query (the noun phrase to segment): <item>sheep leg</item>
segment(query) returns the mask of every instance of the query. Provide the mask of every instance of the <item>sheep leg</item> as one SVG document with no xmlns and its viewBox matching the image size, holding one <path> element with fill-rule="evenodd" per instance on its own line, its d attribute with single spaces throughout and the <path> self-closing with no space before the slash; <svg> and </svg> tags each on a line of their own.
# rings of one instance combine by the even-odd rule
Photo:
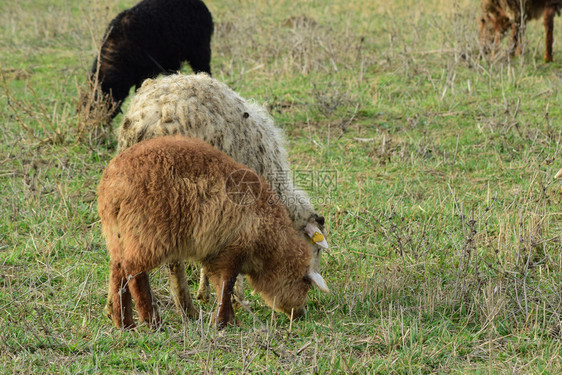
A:
<svg viewBox="0 0 562 375">
<path fill-rule="evenodd" d="M 214 274 L 210 275 L 210 279 L 214 286 L 217 292 L 217 308 L 213 316 L 215 323 L 219 328 L 223 328 L 228 324 L 234 324 L 234 313 L 232 303 L 232 297 L 234 285 L 237 277 L 237 273 L 223 272 L 220 274 Z"/>
<path fill-rule="evenodd" d="M 196 50 L 199 52 L 195 55 L 190 57 L 189 63 L 194 73 L 198 73 L 203 72 L 207 73 L 211 75 L 210 63 L 211 59 L 211 54 L 210 45 L 206 46 L 202 46 Z"/>
<path fill-rule="evenodd" d="M 113 310 L 113 292 L 115 280 L 114 279 L 114 272 L 117 272 L 122 277 L 120 264 L 116 264 L 112 261 L 110 261 L 109 272 L 108 291 L 106 304 L 104 308 L 104 311 L 107 317 L 112 321 L 114 317 Z M 122 251 L 120 247 L 119 238 L 115 230 L 108 238 L 108 252 L 111 254 L 118 254 Z"/>
<path fill-rule="evenodd" d="M 197 297 L 200 301 L 207 303 L 209 300 L 210 295 L 210 291 L 209 280 L 205 270 L 201 267 L 201 273 L 199 287 Z M 234 294 L 236 302 L 242 305 L 247 305 L 249 302 L 245 299 L 244 288 L 244 279 L 242 275 L 238 275 L 234 288 Z"/>
<path fill-rule="evenodd" d="M 547 6 L 544 13 L 545 40 L 545 62 L 552 62 L 553 60 L 552 52 L 553 38 L 553 27 L 554 23 L 555 9 L 551 6 Z"/>
<path fill-rule="evenodd" d="M 157 328 L 160 324 L 160 318 L 156 307 L 153 303 L 153 298 L 149 282 L 148 275 L 146 272 L 141 272 L 129 278 L 128 283 L 129 289 L 133 299 L 141 321 L 147 322 L 152 328 Z"/>
<path fill-rule="evenodd" d="M 238 274 L 234 288 L 234 294 L 236 302 L 237 302 L 241 305 L 247 305 L 248 303 L 249 302 L 245 299 L 244 288 L 244 279 L 243 275 Z"/>
<path fill-rule="evenodd" d="M 111 288 L 110 295 L 112 298 L 112 302 L 111 306 L 113 311 L 112 316 L 114 323 L 118 328 L 133 329 L 136 327 L 132 317 L 132 300 L 127 281 L 123 276 L 124 274 L 120 264 L 113 262 L 110 266 L 110 282 Z"/>
<path fill-rule="evenodd" d="M 107 317 L 112 320 L 113 314 L 113 299 L 112 295 L 113 295 L 112 291 L 112 287 L 113 283 L 111 276 L 110 275 L 108 286 L 108 292 L 106 304 L 104 308 L 104 311 Z"/>
<path fill-rule="evenodd" d="M 209 281 L 208 277 L 204 268 L 200 268 L 200 279 L 199 286 L 197 294 L 197 299 L 205 303 L 209 302 L 210 296 L 210 290 Z"/>
<path fill-rule="evenodd" d="M 479 41 L 481 45 L 482 46 L 483 46 L 487 45 L 486 28 L 486 23 L 485 19 L 481 19 L 480 24 Z"/>
<path fill-rule="evenodd" d="M 520 24 L 517 22 L 513 22 L 510 41 L 510 45 L 509 50 L 510 56 L 514 56 L 515 54 L 520 55 L 521 53 L 520 32 Z"/>
<path fill-rule="evenodd" d="M 501 32 L 499 28 L 499 25 L 496 25 L 495 29 L 494 38 L 493 48 L 492 52 L 491 57 L 493 60 L 495 57 L 495 55 L 499 47 L 499 45 L 501 38 Z"/>
<path fill-rule="evenodd" d="M 181 311 L 190 318 L 195 319 L 199 318 L 199 313 L 193 304 L 185 274 L 185 266 L 183 262 L 179 261 L 180 262 L 173 262 L 168 264 L 170 285 L 174 301 L 179 310 Z"/>
</svg>

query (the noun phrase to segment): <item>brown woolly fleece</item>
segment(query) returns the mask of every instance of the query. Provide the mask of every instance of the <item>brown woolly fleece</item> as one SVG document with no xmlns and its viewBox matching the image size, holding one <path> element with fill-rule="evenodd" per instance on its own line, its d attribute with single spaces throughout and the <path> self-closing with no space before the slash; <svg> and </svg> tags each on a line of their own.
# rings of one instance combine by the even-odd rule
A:
<svg viewBox="0 0 562 375">
<path fill-rule="evenodd" d="M 482 11 L 480 35 L 481 41 L 487 46 L 493 41 L 494 45 L 493 50 L 494 54 L 497 49 L 499 42 L 507 30 L 511 27 L 510 48 L 510 54 L 521 54 L 520 30 L 527 20 L 537 19 L 543 16 L 544 18 L 545 36 L 545 61 L 550 63 L 553 59 L 552 51 L 554 18 L 555 14 L 559 14 L 562 7 L 562 0 L 482 0 Z"/>
<path fill-rule="evenodd" d="M 241 164 L 201 140 L 178 136 L 156 138 L 138 143 L 114 158 L 105 169 L 98 190 L 98 210 L 110 257 L 110 288 L 112 296 L 113 320 L 118 327 L 133 328 L 131 297 L 135 300 L 140 319 L 152 325 L 159 325 L 159 316 L 153 303 L 147 273 L 159 265 L 182 260 L 193 260 L 201 263 L 216 289 L 219 303 L 214 317 L 220 326 L 235 321 L 230 297 L 238 273 L 247 275 L 249 282 L 270 306 L 289 315 L 297 316 L 301 314 L 311 282 L 318 274 L 310 270 L 311 254 L 309 244 L 294 228 L 285 208 L 280 204 L 266 181 Z M 175 298 L 187 299 L 181 303 L 193 317 L 196 313 L 188 293 Z M 239 191 L 253 199 L 246 201 L 240 200 Z"/>
</svg>

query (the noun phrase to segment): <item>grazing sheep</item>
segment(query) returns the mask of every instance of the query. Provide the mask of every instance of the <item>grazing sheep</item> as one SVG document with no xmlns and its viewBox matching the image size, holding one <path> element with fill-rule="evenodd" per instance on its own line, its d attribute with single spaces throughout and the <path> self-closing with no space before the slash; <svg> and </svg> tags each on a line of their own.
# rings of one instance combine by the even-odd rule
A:
<svg viewBox="0 0 562 375">
<path fill-rule="evenodd" d="M 562 0 L 482 0 L 482 11 L 480 35 L 481 40 L 487 47 L 493 40 L 494 46 L 494 52 L 496 51 L 500 40 L 507 30 L 511 27 L 510 48 L 510 55 L 521 53 L 520 31 L 522 25 L 524 26 L 527 20 L 536 19 L 543 16 L 546 36 L 545 45 L 545 61 L 550 63 L 553 59 L 552 55 L 553 33 L 553 22 L 555 14 L 559 14 L 562 7 Z"/>
<path fill-rule="evenodd" d="M 98 190 L 98 210 L 110 257 L 110 283 L 113 299 L 113 320 L 117 327 L 133 328 L 131 297 L 133 298 L 141 320 L 155 327 L 161 322 L 153 302 L 147 272 L 162 264 L 182 260 L 199 261 L 206 271 L 217 291 L 218 306 L 214 318 L 219 327 L 235 321 L 231 300 L 235 281 L 239 273 L 245 274 L 252 286 L 270 306 L 293 317 L 302 315 L 307 293 L 311 283 L 328 292 L 322 276 L 311 268 L 311 249 L 307 242 L 293 227 L 286 210 L 275 197 L 267 182 L 243 165 L 203 141 L 180 136 L 170 136 L 143 141 L 115 157 L 105 169 Z M 191 316 L 198 316 L 188 292 L 185 301 Z M 243 205 L 236 193 L 244 193 L 254 199 Z"/>
<path fill-rule="evenodd" d="M 290 169 L 284 145 L 284 138 L 281 130 L 274 125 L 273 120 L 261 106 L 245 100 L 227 86 L 205 74 L 187 75 L 176 74 L 154 80 L 146 80 L 133 99 L 118 131 L 118 153 L 140 141 L 166 135 L 177 134 L 200 138 L 227 154 L 240 163 L 248 166 L 266 179 L 287 209 L 296 229 L 315 243 L 312 264 L 314 270 L 319 271 L 320 265 L 320 247 L 327 248 L 327 242 L 323 239 L 324 218 L 317 214 L 306 193 L 294 186 L 288 175 Z M 183 267 L 175 265 L 171 274 L 171 287 L 179 287 L 173 294 L 181 296 L 188 292 L 186 285 Z M 203 271 L 197 298 L 206 301 L 209 295 L 209 283 Z M 236 296 L 241 302 L 244 300 L 241 277 L 237 285 Z M 112 311 L 108 305 L 107 312 Z"/>
<path fill-rule="evenodd" d="M 106 31 L 98 58 L 95 59 L 91 72 L 93 82 L 99 66 L 99 75 L 98 79 L 101 83 L 101 92 L 111 96 L 116 107 L 112 114 L 112 118 L 119 113 L 121 103 L 128 95 L 130 88 L 134 85 L 137 89 L 146 78 L 156 77 L 159 73 L 168 74 L 178 71 L 184 61 L 188 61 L 194 72 L 206 72 L 210 74 L 211 49 L 210 45 L 213 28 L 212 16 L 205 4 L 200 0 L 144 0 L 133 7 L 122 12 L 111 21 Z"/>
</svg>

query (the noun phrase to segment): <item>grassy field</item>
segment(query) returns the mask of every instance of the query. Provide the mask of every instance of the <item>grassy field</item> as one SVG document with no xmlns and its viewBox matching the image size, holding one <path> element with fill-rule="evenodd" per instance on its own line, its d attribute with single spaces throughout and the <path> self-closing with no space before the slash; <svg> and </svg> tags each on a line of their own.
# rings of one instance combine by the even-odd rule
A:
<svg viewBox="0 0 562 375">
<path fill-rule="evenodd" d="M 554 63 L 545 64 L 542 22 L 530 22 L 524 42 L 524 54 L 517 58 L 482 56 L 478 46 L 478 1 L 398 0 L 206 1 L 215 19 L 212 68 L 214 76 L 248 98 L 265 103 L 286 135 L 295 174 L 326 218 L 331 248 L 323 258 L 323 273 L 332 293 L 310 292 L 306 319 L 291 322 L 248 293 L 252 311 L 236 310 L 237 326 L 218 331 L 209 323 L 213 305 L 201 305 L 201 320 L 185 321 L 173 305 L 163 269 L 151 274 L 164 325 L 159 333 L 142 326 L 135 332 L 118 332 L 104 315 L 108 262 L 96 208 L 96 188 L 102 171 L 115 152 L 115 137 L 93 142 L 95 129 L 85 129 L 74 109 L 107 22 L 136 0 L 25 0 L 18 2 L 0 1 L 0 123 L 0 373 L 558 373 L 562 372 L 562 207 L 560 187 L 552 178 L 562 165 L 562 68 L 561 17 L 555 19 Z M 192 292 L 197 288 L 195 267 L 193 273 Z"/>
</svg>

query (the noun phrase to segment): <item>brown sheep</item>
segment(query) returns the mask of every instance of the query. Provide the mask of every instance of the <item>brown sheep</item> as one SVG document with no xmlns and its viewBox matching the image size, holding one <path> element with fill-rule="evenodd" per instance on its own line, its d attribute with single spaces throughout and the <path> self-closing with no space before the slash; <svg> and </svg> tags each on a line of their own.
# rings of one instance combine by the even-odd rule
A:
<svg viewBox="0 0 562 375">
<path fill-rule="evenodd" d="M 546 36 L 545 45 L 545 61 L 550 63 L 553 59 L 552 52 L 554 18 L 555 14 L 559 14 L 562 7 L 562 0 L 482 0 L 482 10 L 480 36 L 481 40 L 487 47 L 493 40 L 493 53 L 497 50 L 499 42 L 508 29 L 511 28 L 510 45 L 510 55 L 521 54 L 521 43 L 520 38 L 521 26 L 524 26 L 527 20 L 537 19 L 543 16 Z"/>
<path fill-rule="evenodd" d="M 217 291 L 218 306 L 213 317 L 219 327 L 235 321 L 231 299 L 236 278 L 239 273 L 246 275 L 251 285 L 270 306 L 293 317 L 301 316 L 310 285 L 314 284 L 324 291 L 328 290 L 321 275 L 311 268 L 312 251 L 307 241 L 295 230 L 286 210 L 279 202 L 267 182 L 249 169 L 201 140 L 178 136 L 167 136 L 140 142 L 115 157 L 105 169 L 98 190 L 98 210 L 110 257 L 110 288 L 112 295 L 113 320 L 117 327 L 134 328 L 131 304 L 133 298 L 141 320 L 155 327 L 161 322 L 153 302 L 147 273 L 159 265 L 182 260 L 197 261 L 201 263 Z M 192 317 L 198 316 L 188 293 L 185 300 L 187 312 Z"/>
</svg>

